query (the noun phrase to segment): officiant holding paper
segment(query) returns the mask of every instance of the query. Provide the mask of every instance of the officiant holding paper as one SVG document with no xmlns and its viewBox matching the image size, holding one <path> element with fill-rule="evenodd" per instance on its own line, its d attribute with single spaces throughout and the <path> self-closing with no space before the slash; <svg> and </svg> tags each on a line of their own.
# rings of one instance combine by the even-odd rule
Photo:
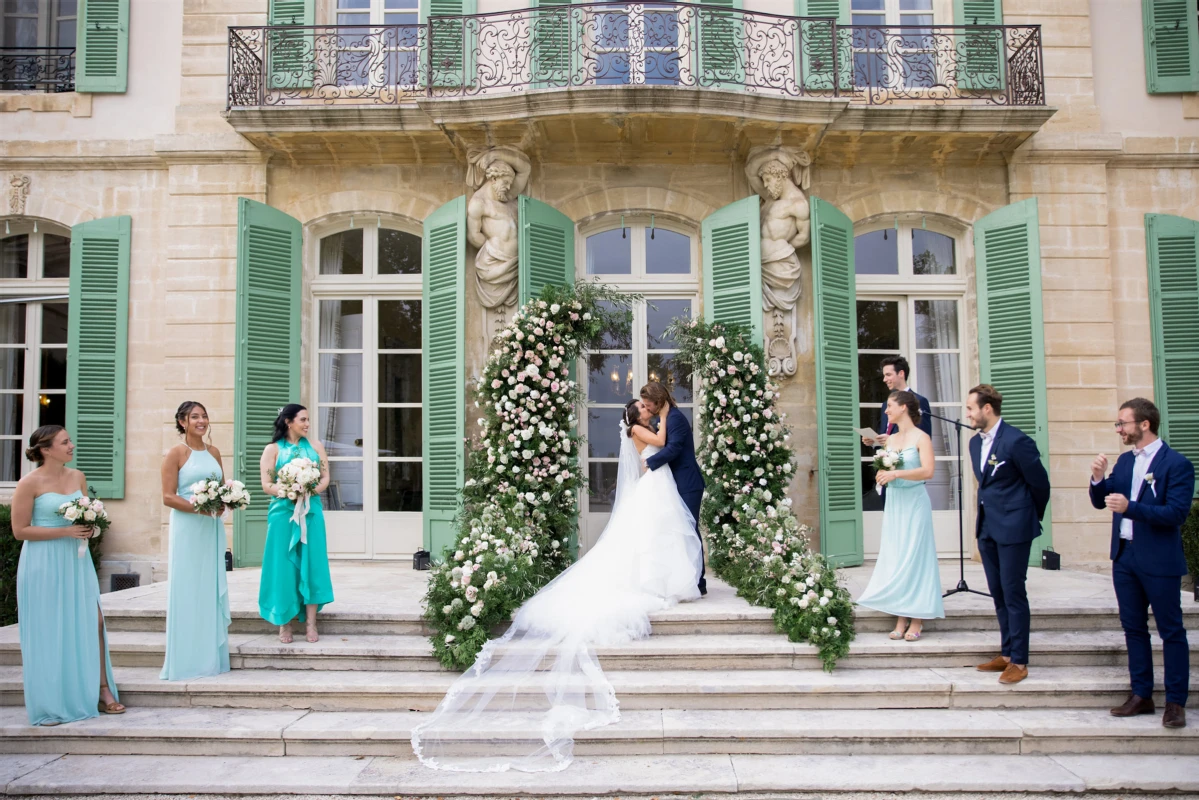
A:
<svg viewBox="0 0 1199 800">
<path fill-rule="evenodd" d="M 901 354 L 884 357 L 880 363 L 883 381 L 890 392 L 910 392 L 917 399 L 920 413 L 917 427 L 932 438 L 932 418 L 928 415 L 932 412 L 927 398 L 908 388 L 908 379 L 910 372 L 910 364 Z M 896 432 L 896 426 L 888 420 L 887 411 L 888 399 L 881 404 L 879 422 L 877 428 L 879 432 L 871 437 L 863 436 L 863 444 L 876 447 L 885 447 L 890 436 Z M 885 504 L 886 487 L 879 485 L 877 489 Z"/>
</svg>

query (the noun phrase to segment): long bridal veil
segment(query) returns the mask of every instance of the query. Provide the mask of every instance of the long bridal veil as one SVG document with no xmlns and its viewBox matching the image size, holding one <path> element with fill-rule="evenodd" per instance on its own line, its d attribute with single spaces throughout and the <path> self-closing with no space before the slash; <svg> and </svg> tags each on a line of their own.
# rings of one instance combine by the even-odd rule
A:
<svg viewBox="0 0 1199 800">
<path fill-rule="evenodd" d="M 622 423 L 617 486 L 610 521 L 590 551 L 526 602 L 517 612 L 506 635 L 485 645 L 473 666 L 457 679 L 432 716 L 412 731 L 412 748 L 422 763 L 436 769 L 463 771 L 557 771 L 567 767 L 573 758 L 574 734 L 618 721 L 621 715 L 614 689 L 601 668 L 594 647 L 617 644 L 648 636 L 650 629 L 649 614 L 699 594 L 696 585 L 703 556 L 691 516 L 679 498 L 668 468 L 641 474 L 641 457 Z"/>
</svg>

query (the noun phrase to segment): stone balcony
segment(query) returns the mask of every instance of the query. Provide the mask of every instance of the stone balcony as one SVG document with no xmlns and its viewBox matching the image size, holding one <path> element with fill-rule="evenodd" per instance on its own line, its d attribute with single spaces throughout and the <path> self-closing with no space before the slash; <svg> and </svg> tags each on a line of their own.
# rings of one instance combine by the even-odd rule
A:
<svg viewBox="0 0 1199 800">
<path fill-rule="evenodd" d="M 1010 153 L 1043 125 L 1055 110 L 1046 106 L 1039 26 L 840 26 L 833 19 L 792 17 L 695 5 L 606 2 L 431 19 L 424 25 L 230 27 L 227 119 L 260 149 L 290 162 L 449 163 L 473 145 L 520 144 L 558 162 L 709 163 L 726 161 L 730 153 L 782 139 L 856 163 L 881 155 L 878 145 L 903 134 L 905 154 L 972 163 Z"/>
</svg>

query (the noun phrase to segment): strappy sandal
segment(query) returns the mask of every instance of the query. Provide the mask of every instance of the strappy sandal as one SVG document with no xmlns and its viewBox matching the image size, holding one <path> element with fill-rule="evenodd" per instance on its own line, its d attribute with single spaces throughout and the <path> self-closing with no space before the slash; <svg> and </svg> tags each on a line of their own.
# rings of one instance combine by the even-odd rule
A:
<svg viewBox="0 0 1199 800">
<path fill-rule="evenodd" d="M 923 631 L 917 631 L 914 633 L 910 630 L 904 634 L 904 640 L 910 642 L 914 642 L 920 639 Z"/>
<path fill-rule="evenodd" d="M 904 638 L 904 632 L 899 630 L 893 630 L 889 635 L 889 640 L 899 640 Z"/>
<path fill-rule="evenodd" d="M 293 633 L 290 628 L 285 631 L 281 631 L 279 634 L 279 639 L 280 643 L 285 644 L 289 644 L 293 643 Z"/>
<path fill-rule="evenodd" d="M 98 702 L 98 711 L 103 714 L 114 715 L 124 714 L 127 710 L 125 706 L 118 702 L 106 703 L 102 698 Z M 108 688 L 108 684 L 103 684 L 100 689 Z"/>
<path fill-rule="evenodd" d="M 319 634 L 315 625 L 306 625 L 306 641 L 310 643 L 317 643 L 319 640 Z"/>
</svg>

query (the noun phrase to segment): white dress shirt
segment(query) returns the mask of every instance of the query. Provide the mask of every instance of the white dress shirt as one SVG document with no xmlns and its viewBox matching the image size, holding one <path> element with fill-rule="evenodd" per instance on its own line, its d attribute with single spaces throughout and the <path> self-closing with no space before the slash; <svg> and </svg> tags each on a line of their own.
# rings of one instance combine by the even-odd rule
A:
<svg viewBox="0 0 1199 800">
<path fill-rule="evenodd" d="M 996 435 L 1002 423 L 1002 418 L 998 418 L 989 432 L 980 431 L 979 435 L 981 438 L 980 463 L 980 471 L 985 474 L 987 469 L 987 461 Z"/>
<path fill-rule="evenodd" d="M 1158 439 L 1140 450 L 1135 450 L 1133 473 L 1130 494 L 1128 498 L 1130 502 L 1134 502 L 1139 495 L 1151 462 L 1162 445 L 1162 440 Z M 1132 541 L 1134 522 L 1126 517 L 1121 520 L 1120 538 Z"/>
</svg>

